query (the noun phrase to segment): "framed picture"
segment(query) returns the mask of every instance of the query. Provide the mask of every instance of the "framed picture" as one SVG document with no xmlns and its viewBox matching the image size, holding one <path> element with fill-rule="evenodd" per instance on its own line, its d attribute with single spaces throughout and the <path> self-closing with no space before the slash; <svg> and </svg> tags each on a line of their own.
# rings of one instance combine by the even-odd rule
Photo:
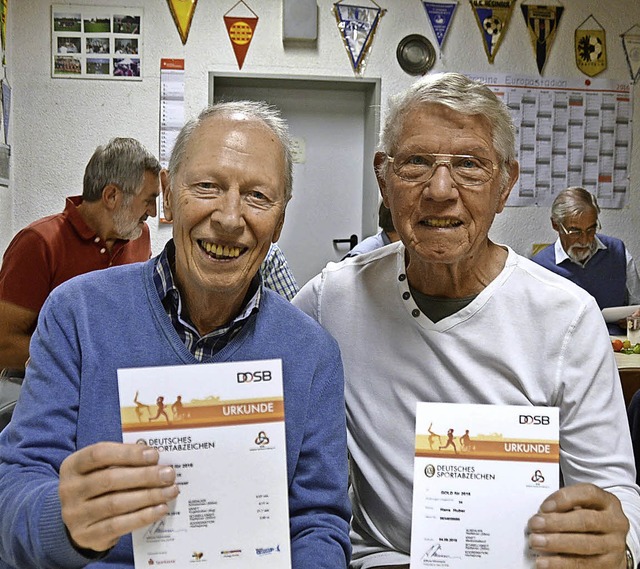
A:
<svg viewBox="0 0 640 569">
<path fill-rule="evenodd" d="M 51 73 L 54 78 L 107 79 L 120 80 L 142 80 L 142 36 L 143 12 L 142 8 L 133 8 L 69 5 L 52 5 L 51 16 L 52 41 L 51 56 Z"/>
</svg>

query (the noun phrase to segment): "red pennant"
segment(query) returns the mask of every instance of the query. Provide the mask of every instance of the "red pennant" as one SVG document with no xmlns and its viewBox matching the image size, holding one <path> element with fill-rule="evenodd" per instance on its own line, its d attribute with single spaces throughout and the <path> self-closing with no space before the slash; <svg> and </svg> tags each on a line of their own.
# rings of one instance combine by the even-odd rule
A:
<svg viewBox="0 0 640 569">
<path fill-rule="evenodd" d="M 241 70 L 259 18 L 223 16 L 228 34 L 232 44 L 239 68 Z"/>
</svg>

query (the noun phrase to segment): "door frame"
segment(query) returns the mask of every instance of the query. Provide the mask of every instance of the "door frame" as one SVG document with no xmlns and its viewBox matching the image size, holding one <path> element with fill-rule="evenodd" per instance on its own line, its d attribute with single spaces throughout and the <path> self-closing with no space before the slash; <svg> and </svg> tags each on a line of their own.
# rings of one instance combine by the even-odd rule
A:
<svg viewBox="0 0 640 569">
<path fill-rule="evenodd" d="M 264 89 L 272 88 L 277 89 L 308 90 L 341 90 L 364 93 L 364 128 L 362 210 L 361 238 L 378 233 L 378 206 L 380 198 L 373 163 L 380 128 L 381 78 L 377 77 L 368 78 L 254 74 L 210 71 L 208 75 L 208 100 L 210 105 L 215 102 L 216 87 L 232 87 Z"/>
</svg>

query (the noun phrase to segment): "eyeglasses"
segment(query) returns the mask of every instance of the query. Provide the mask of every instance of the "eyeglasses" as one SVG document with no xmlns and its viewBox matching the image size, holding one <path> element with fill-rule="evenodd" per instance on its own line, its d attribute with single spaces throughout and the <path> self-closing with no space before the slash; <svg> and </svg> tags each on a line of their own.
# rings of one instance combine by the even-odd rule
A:
<svg viewBox="0 0 640 569">
<path fill-rule="evenodd" d="M 475 186 L 489 182 L 498 168 L 491 160 L 471 155 L 439 154 L 402 154 L 394 157 L 387 155 L 388 159 L 392 164 L 394 173 L 403 180 L 411 182 L 428 182 L 432 177 L 439 166 L 446 166 L 449 170 L 452 179 L 458 184 L 466 186 Z"/>
<path fill-rule="evenodd" d="M 559 221 L 558 224 L 564 234 L 565 235 L 572 238 L 575 238 L 583 234 L 590 239 L 594 237 L 601 229 L 601 224 L 598 219 L 596 226 L 591 227 L 584 230 L 576 228 L 568 229 Z"/>
</svg>

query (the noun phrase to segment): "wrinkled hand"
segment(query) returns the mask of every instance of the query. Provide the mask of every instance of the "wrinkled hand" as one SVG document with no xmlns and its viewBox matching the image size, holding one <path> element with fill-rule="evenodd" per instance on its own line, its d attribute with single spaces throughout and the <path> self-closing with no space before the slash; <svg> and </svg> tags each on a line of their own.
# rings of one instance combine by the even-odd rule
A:
<svg viewBox="0 0 640 569">
<path fill-rule="evenodd" d="M 550 495 L 541 505 L 538 513 L 529 520 L 529 545 L 533 551 L 541 555 L 536 562 L 536 569 L 626 569 L 625 541 L 630 526 L 617 497 L 591 484 L 577 484 L 572 486 L 565 487 Z"/>
<path fill-rule="evenodd" d="M 76 547 L 101 552 L 112 548 L 121 536 L 159 520 L 169 512 L 167 503 L 176 497 L 179 491 L 175 483 L 175 471 L 169 466 L 158 465 L 158 451 L 144 445 L 103 442 L 85 448 L 69 456 L 61 463 L 59 489 L 63 520 Z"/>
</svg>

